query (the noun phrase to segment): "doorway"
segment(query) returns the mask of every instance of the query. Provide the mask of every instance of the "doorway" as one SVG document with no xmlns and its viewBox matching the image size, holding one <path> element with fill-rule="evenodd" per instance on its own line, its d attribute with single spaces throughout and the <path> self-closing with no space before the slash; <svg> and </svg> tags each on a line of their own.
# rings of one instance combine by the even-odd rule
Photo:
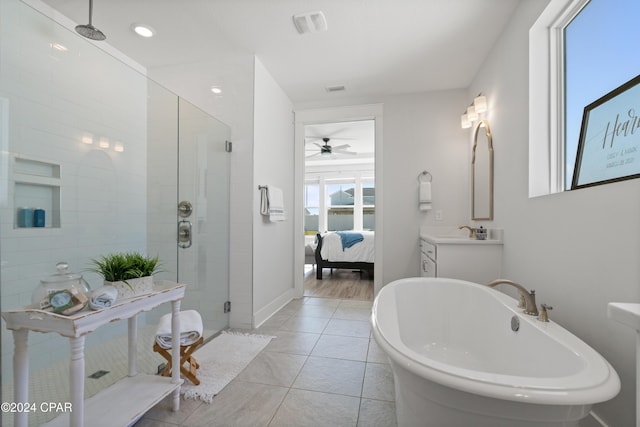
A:
<svg viewBox="0 0 640 427">
<path fill-rule="evenodd" d="M 313 256 L 309 248 L 317 232 L 347 230 L 375 232 L 375 255 L 372 296 L 381 286 L 382 265 L 381 261 L 382 227 L 381 190 L 382 105 L 365 105 L 359 106 L 296 112 L 296 224 L 296 248 L 296 259 L 295 272 L 296 290 L 300 296 L 305 295 L 304 279 L 310 275 L 310 262 Z M 341 276 L 350 275 L 352 271 L 340 270 Z M 329 281 L 315 284 L 326 288 Z M 331 275 L 331 269 L 326 269 L 326 274 Z"/>
<path fill-rule="evenodd" d="M 348 299 L 360 299 L 371 300 L 373 295 L 373 277 L 356 268 L 337 269 L 320 267 L 316 264 L 315 253 L 317 246 L 317 233 L 334 232 L 375 232 L 375 121 L 371 119 L 354 121 L 314 124 L 304 126 L 305 139 L 304 229 L 305 233 L 305 270 L 304 295 Z M 352 261 L 364 261 L 358 256 Z M 313 275 L 314 269 L 322 269 Z"/>
</svg>

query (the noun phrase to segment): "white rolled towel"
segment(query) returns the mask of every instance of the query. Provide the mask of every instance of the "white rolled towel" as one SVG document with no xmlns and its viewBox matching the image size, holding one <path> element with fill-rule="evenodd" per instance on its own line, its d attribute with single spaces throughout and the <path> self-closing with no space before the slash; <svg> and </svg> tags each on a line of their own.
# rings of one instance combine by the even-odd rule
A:
<svg viewBox="0 0 640 427">
<path fill-rule="evenodd" d="M 113 286 L 102 286 L 98 288 L 91 292 L 89 299 L 89 304 L 90 308 L 94 310 L 98 310 L 110 307 L 115 303 L 118 294 L 117 289 Z"/>
<path fill-rule="evenodd" d="M 190 345 L 199 340 L 203 333 L 203 325 L 201 315 L 196 310 L 186 310 L 180 312 L 180 346 Z M 156 342 L 163 348 L 167 349 L 172 348 L 172 318 L 171 313 L 161 316 L 156 333 Z"/>
</svg>

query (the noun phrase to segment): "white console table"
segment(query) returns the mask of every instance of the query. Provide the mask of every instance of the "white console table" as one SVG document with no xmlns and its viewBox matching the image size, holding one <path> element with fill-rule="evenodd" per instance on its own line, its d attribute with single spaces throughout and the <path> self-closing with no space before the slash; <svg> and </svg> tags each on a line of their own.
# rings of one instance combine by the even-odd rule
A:
<svg viewBox="0 0 640 427">
<path fill-rule="evenodd" d="M 70 392 L 72 411 L 61 415 L 45 425 L 78 427 L 89 426 L 126 426 L 132 423 L 169 394 L 173 392 L 173 411 L 179 410 L 180 388 L 182 381 L 180 377 L 179 356 L 180 346 L 172 347 L 172 378 L 137 373 L 137 314 L 150 310 L 166 302 L 172 302 L 172 342 L 179 342 L 180 320 L 180 300 L 184 297 L 185 285 L 169 281 L 155 281 L 153 293 L 118 301 L 111 307 L 96 311 L 87 308 L 73 315 L 66 316 L 37 309 L 31 306 L 2 313 L 8 329 L 12 330 L 14 341 L 14 402 L 28 402 L 28 381 L 29 377 L 27 343 L 29 331 L 45 333 L 54 332 L 69 338 L 71 349 L 70 372 Z M 84 357 L 85 336 L 105 324 L 122 319 L 128 319 L 128 376 L 84 401 L 85 362 Z M 26 427 L 28 423 L 28 412 L 14 414 L 15 427 Z"/>
</svg>

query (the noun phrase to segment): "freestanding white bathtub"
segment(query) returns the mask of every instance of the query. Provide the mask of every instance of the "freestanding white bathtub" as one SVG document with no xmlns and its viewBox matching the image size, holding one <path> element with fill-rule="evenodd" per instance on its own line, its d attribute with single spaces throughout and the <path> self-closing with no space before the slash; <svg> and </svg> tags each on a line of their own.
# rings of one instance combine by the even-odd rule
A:
<svg viewBox="0 0 640 427">
<path fill-rule="evenodd" d="M 396 411 L 399 426 L 450 427 L 488 427 L 577 426 L 579 420 L 587 416 L 592 404 L 612 399 L 621 389 L 617 373 L 607 361 L 588 345 L 553 321 L 546 323 L 523 313 L 513 298 L 487 286 L 459 280 L 423 277 L 397 280 L 385 286 L 375 299 L 372 314 L 373 335 L 380 348 L 388 355 L 394 375 L 396 398 Z M 515 315 L 519 328 L 516 332 L 512 330 L 512 319 Z"/>
</svg>

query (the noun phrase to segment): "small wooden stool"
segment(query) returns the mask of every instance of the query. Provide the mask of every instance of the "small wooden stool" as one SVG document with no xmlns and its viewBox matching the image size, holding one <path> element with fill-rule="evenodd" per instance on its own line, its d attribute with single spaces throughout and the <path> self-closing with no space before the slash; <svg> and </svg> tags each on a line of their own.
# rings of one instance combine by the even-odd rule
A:
<svg viewBox="0 0 640 427">
<path fill-rule="evenodd" d="M 192 344 L 184 346 L 180 346 L 180 371 L 182 375 L 188 379 L 195 385 L 199 385 L 200 381 L 196 375 L 196 370 L 200 367 L 192 353 L 204 342 L 203 337 L 200 337 L 200 339 Z M 165 366 L 160 375 L 167 377 L 171 376 L 172 368 L 172 361 L 171 348 L 167 349 L 159 346 L 157 342 L 154 342 L 153 350 L 163 356 L 167 360 L 167 364 Z"/>
</svg>

